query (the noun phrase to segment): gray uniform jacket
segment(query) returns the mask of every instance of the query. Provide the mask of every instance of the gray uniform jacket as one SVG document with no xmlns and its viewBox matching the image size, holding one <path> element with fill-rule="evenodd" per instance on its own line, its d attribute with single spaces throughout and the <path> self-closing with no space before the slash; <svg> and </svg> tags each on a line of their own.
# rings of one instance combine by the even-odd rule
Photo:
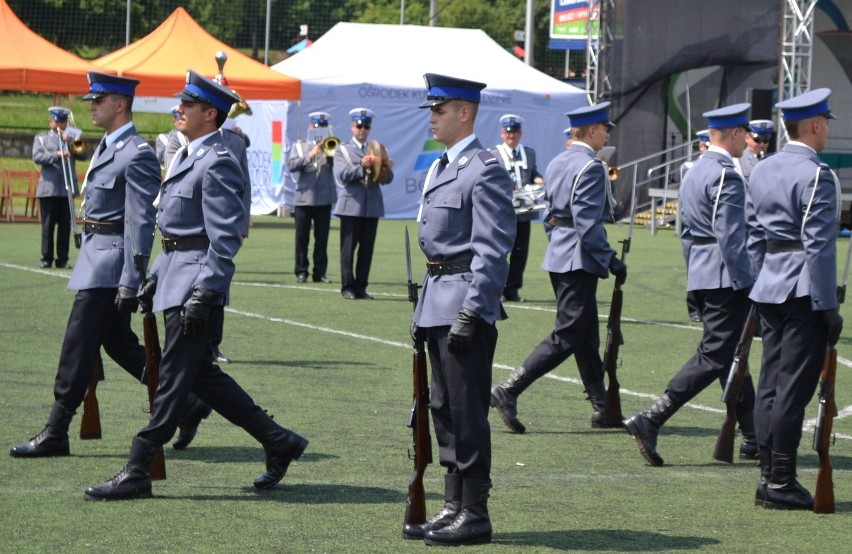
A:
<svg viewBox="0 0 852 554">
<path fill-rule="evenodd" d="M 682 232 L 681 240 L 687 267 L 687 291 L 727 288 L 741 290 L 752 286 L 754 281 L 751 263 L 747 249 L 747 228 L 745 216 L 745 187 L 743 178 L 735 169 L 732 161 L 721 153 L 710 151 L 703 154 L 685 174 L 680 190 L 679 208 L 681 212 Z"/>
<path fill-rule="evenodd" d="M 154 310 L 159 311 L 183 305 L 197 287 L 220 293 L 223 304 L 235 271 L 234 258 L 241 245 L 241 229 L 248 214 L 242 200 L 245 184 L 240 167 L 232 152 L 221 143 L 221 134 L 215 133 L 202 142 L 192 154 L 174 166 L 163 184 L 158 210 L 158 226 L 163 237 L 178 238 L 193 236 L 207 236 L 210 242 L 208 248 L 180 251 L 160 252 L 151 271 L 158 279 L 157 292 L 154 299 Z"/>
<path fill-rule="evenodd" d="M 252 198 L 250 172 L 247 157 L 247 142 L 241 135 L 230 129 L 219 128 L 221 136 L 219 141 L 233 153 L 239 164 L 244 178 L 245 184 L 242 198 L 246 211 L 250 213 Z M 189 142 L 181 132 L 176 129 L 168 134 L 169 138 L 165 148 L 163 160 L 167 171 L 176 152 Z M 249 233 L 249 218 L 246 217 L 241 228 L 242 237 L 247 237 Z"/>
<path fill-rule="evenodd" d="M 536 163 L 536 155 L 534 149 L 519 144 L 519 147 L 523 149 L 526 157 L 527 167 L 520 169 L 521 179 L 521 183 L 515 183 L 516 187 L 532 184 L 534 179 L 538 177 L 544 178 L 538 171 Z M 517 215 L 518 221 L 524 222 L 535 220 L 538 216 L 538 212 L 533 212 Z M 506 167 L 503 158 L 499 152 L 497 147 L 490 149 L 503 167 Z M 507 168 L 510 174 L 510 179 L 515 175 L 513 171 Z M 507 153 L 511 156 L 511 150 Z"/>
<path fill-rule="evenodd" d="M 124 223 L 123 234 L 83 233 L 81 248 L 68 286 L 69 290 L 84 290 L 94 288 L 115 288 L 120 285 L 137 289 L 142 279 L 133 262 L 134 248 L 145 256 L 146 264 L 151 252 L 154 234 L 155 212 L 152 204 L 158 193 L 161 180 L 160 168 L 154 149 L 131 127 L 94 159 L 89 169 L 84 187 L 84 218 L 90 220 Z"/>
<path fill-rule="evenodd" d="M 766 158 L 755 167 L 751 175 L 746 210 L 750 217 L 749 240 L 756 246 L 755 265 L 760 271 L 749 298 L 757 302 L 782 305 L 790 295 L 795 298 L 810 296 L 812 309 L 816 311 L 832 309 L 838 307 L 836 268 L 837 194 L 835 179 L 828 166 L 822 163 L 814 151 L 802 145 L 786 144 L 780 152 Z M 766 253 L 767 240 L 802 241 L 803 250 L 788 252 Z"/>
<path fill-rule="evenodd" d="M 747 149 L 746 149 L 743 154 L 739 159 L 740 168 L 741 168 L 743 176 L 747 179 L 749 178 L 751 173 L 756 165 L 761 159 L 754 153 Z"/>
<path fill-rule="evenodd" d="M 294 201 L 294 206 L 327 206 L 334 203 L 336 199 L 336 187 L 333 174 L 333 158 L 328 157 L 321 153 L 316 160 L 312 160 L 309 155 L 313 145 L 305 141 L 297 141 L 291 148 L 288 164 L 288 168 L 294 175 L 296 186 Z"/>
<path fill-rule="evenodd" d="M 500 301 L 508 271 L 507 255 L 514 244 L 517 220 L 512 203 L 512 184 L 505 169 L 490 152 L 484 150 L 477 139 L 462 151 L 425 190 L 421 203 L 422 208 L 419 225 L 419 246 L 430 261 L 453 261 L 470 260 L 470 271 L 437 276 L 426 275 L 421 298 L 416 307 L 414 322 L 421 327 L 451 326 L 463 307 L 472 310 L 489 323 L 506 318 Z"/>
<path fill-rule="evenodd" d="M 347 144 L 340 144 L 335 152 L 334 161 L 334 174 L 338 195 L 334 211 L 334 215 L 373 218 L 380 218 L 384 216 L 383 198 L 380 185 L 373 184 L 367 187 L 364 171 L 360 164 L 365 154 L 352 140 Z M 345 148 L 349 156 L 348 161 L 343 152 Z M 389 183 L 394 178 L 391 170 Z"/>
<path fill-rule="evenodd" d="M 615 252 L 608 243 L 603 218 L 606 207 L 606 186 L 608 186 L 605 166 L 602 161 L 595 158 L 593 150 L 585 145 L 574 143 L 565 151 L 556 156 L 547 167 L 545 175 L 545 201 L 548 206 L 547 213 L 564 221 L 568 225 L 559 225 L 552 230 L 542 266 L 547 271 L 560 274 L 579 269 L 606 279 L 609 275 L 608 266 Z"/>
<path fill-rule="evenodd" d="M 36 192 L 36 196 L 40 198 L 49 197 L 66 197 L 65 177 L 62 166 L 61 159 L 55 154 L 60 148 L 61 139 L 53 130 L 35 136 L 32 149 L 32 161 L 41 166 L 41 173 Z M 72 193 L 76 197 L 79 193 L 76 169 L 76 160 L 88 160 L 92 152 L 87 152 L 83 155 L 78 156 L 72 152 L 70 159 L 70 177 L 73 184 Z"/>
</svg>

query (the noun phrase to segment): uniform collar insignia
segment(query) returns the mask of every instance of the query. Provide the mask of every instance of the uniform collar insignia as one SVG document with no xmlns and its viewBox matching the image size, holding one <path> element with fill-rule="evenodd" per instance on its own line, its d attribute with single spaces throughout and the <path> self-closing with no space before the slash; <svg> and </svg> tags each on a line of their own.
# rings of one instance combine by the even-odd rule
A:
<svg viewBox="0 0 852 554">
<path fill-rule="evenodd" d="M 121 140 L 116 143 L 116 149 L 122 149 L 125 143 L 124 140 Z"/>
<path fill-rule="evenodd" d="M 461 167 L 465 166 L 468 163 L 469 159 L 465 156 L 463 156 L 459 158 L 458 162 L 458 166 Z"/>
<path fill-rule="evenodd" d="M 196 155 L 197 158 L 199 158 L 203 155 L 206 150 L 202 147 L 198 148 Z"/>
</svg>

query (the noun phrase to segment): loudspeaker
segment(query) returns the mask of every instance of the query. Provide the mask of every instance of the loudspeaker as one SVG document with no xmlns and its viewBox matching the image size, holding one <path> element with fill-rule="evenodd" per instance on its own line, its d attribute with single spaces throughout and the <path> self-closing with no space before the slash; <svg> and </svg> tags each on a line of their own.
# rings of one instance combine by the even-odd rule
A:
<svg viewBox="0 0 852 554">
<path fill-rule="evenodd" d="M 774 89 L 751 89 L 751 119 L 762 119 L 773 120 L 773 114 L 774 96 L 776 92 Z"/>
</svg>

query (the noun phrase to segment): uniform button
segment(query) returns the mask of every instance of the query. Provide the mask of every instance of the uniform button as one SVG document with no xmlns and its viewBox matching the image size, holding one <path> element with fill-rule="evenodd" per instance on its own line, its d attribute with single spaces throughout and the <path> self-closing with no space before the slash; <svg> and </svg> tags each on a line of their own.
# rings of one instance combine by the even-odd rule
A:
<svg viewBox="0 0 852 554">
<path fill-rule="evenodd" d="M 431 198 L 428 198 L 426 201 L 427 204 L 431 203 Z"/>
<path fill-rule="evenodd" d="M 425 218 L 423 220 L 422 218 L 422 223 L 424 226 L 427 222 Z"/>
</svg>

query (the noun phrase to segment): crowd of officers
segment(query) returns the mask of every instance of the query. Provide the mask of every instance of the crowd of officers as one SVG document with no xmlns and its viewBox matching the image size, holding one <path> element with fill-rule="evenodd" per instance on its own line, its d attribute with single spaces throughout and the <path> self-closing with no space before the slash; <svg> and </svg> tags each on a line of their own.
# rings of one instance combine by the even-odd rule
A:
<svg viewBox="0 0 852 554">
<path fill-rule="evenodd" d="M 603 222 L 615 216 L 606 164 L 597 157 L 613 127 L 607 102 L 570 111 L 566 149 L 551 161 L 542 177 L 535 166 L 535 151 L 520 144 L 522 117 L 509 113 L 501 118 L 502 145 L 487 150 L 473 132 L 484 83 L 431 73 L 425 75 L 430 129 L 445 150 L 427 172 L 417 219 L 419 244 L 428 266 L 411 329 L 425 340 L 431 367 L 431 414 L 445 477 L 444 506 L 426 523 L 406 525 L 402 536 L 436 545 L 490 543 L 491 436 L 487 413 L 494 406 L 513 433 L 527 430 L 518 417 L 517 397 L 536 380 L 574 355 L 592 409 L 591 427 L 625 427 L 650 465 L 663 465 L 656 443 L 663 424 L 701 390 L 724 379 L 751 302 L 760 314 L 763 357 L 757 388 L 747 379 L 736 412 L 742 434 L 741 457 L 759 460 L 760 476 L 754 502 L 767 508 L 810 509 L 814 498 L 796 479 L 796 460 L 805 408 L 814 394 L 824 353 L 841 335 L 836 279 L 837 179 L 817 154 L 825 147 L 831 115 L 828 89 L 813 90 L 779 104 L 790 141 L 777 153 L 750 165 L 748 180 L 738 166 L 751 133 L 746 103 L 707 112 L 709 147 L 685 173 L 679 194 L 687 284 L 705 331 L 694 353 L 649 408 L 622 421 L 607 421 L 596 297 L 598 282 L 612 274 L 619 286 L 627 281 L 627 267 L 608 242 Z M 175 125 L 186 140 L 175 148 L 163 178 L 155 151 L 138 135 L 131 120 L 136 80 L 90 72 L 91 120 L 106 131 L 83 182 L 84 224 L 82 245 L 68 288 L 76 291 L 54 388 L 55 403 L 44 429 L 30 441 L 12 448 L 12 457 L 69 455 L 68 425 L 80 405 L 100 347 L 137 380 L 145 378 L 145 352 L 129 325 L 132 312 L 162 312 L 166 329 L 159 384 L 148 424 L 132 440 L 128 461 L 114 477 L 85 491 L 87 501 L 151 497 L 150 466 L 156 451 L 171 438 L 190 410 L 215 410 L 264 445 L 267 469 L 253 483 L 259 490 L 275 486 L 308 446 L 308 439 L 278 424 L 214 361 L 213 336 L 228 300 L 236 255 L 247 233 L 246 177 L 233 148 L 227 147 L 220 130 L 237 96 L 226 87 L 190 70 L 175 110 Z M 326 112 L 309 114 L 308 139 L 294 144 L 288 165 L 296 180 L 296 280 L 328 283 L 326 247 L 332 202 L 341 221 L 342 296 L 348 299 L 370 299 L 367 284 L 378 219 L 383 215 L 381 186 L 392 181 L 392 159 L 366 146 L 374 114 L 364 107 L 350 111 L 352 140 L 334 145 Z M 544 259 L 558 307 L 554 328 L 505 382 L 492 387 L 492 368 L 497 339 L 496 322 L 507 318 L 502 302 L 523 300 L 518 293 L 529 241 L 528 219 L 515 212 L 511 173 L 522 163 L 524 182 L 543 184 L 548 244 Z M 146 274 L 156 225 L 162 238 L 162 251 Z M 311 226 L 316 240 L 311 260 L 307 253 Z"/>
</svg>

